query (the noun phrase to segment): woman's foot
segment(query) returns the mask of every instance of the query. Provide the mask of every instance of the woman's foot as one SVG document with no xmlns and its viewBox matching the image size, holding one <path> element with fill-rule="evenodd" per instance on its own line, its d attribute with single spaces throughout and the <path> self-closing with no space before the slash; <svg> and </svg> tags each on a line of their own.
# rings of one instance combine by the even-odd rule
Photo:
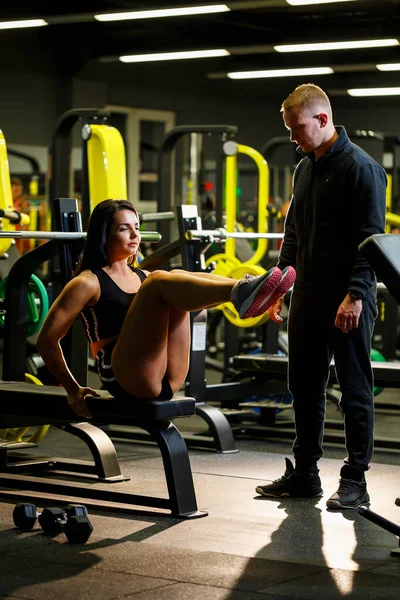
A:
<svg viewBox="0 0 400 600">
<path fill-rule="evenodd" d="M 239 314 L 240 318 L 244 319 L 256 317 L 266 312 L 271 304 L 271 300 L 277 287 L 281 284 L 282 272 L 276 266 L 261 276 L 256 276 L 246 275 L 233 286 L 230 300 Z"/>
<path fill-rule="evenodd" d="M 296 272 L 294 268 L 289 266 L 282 270 L 282 274 L 280 282 L 276 288 L 271 298 L 270 302 L 270 306 L 274 305 L 280 298 L 286 294 L 288 290 L 292 287 L 296 279 Z"/>
</svg>

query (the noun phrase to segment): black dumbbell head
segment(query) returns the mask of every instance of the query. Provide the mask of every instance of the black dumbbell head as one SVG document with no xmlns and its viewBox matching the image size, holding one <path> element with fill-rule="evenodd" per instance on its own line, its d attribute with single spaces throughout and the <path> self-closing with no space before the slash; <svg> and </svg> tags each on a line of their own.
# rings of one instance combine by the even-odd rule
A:
<svg viewBox="0 0 400 600">
<path fill-rule="evenodd" d="M 93 531 L 93 527 L 90 522 L 88 518 L 83 516 L 70 516 L 64 526 L 64 532 L 68 540 L 72 544 L 84 544 L 88 540 L 90 536 Z"/>
<path fill-rule="evenodd" d="M 67 518 L 69 518 L 73 516 L 80 517 L 88 517 L 87 508 L 83 505 L 73 504 L 69 504 L 65 507 L 64 511 L 67 516 Z"/>
<path fill-rule="evenodd" d="M 16 527 L 23 530 L 31 530 L 34 526 L 36 521 L 37 515 L 37 510 L 35 505 L 31 503 L 18 503 L 15 507 L 13 513 L 13 520 Z"/>
<path fill-rule="evenodd" d="M 65 517 L 64 513 L 62 509 L 58 507 L 48 507 L 50 508 L 45 508 L 39 517 L 39 523 L 42 528 L 45 535 L 52 536 L 58 535 L 62 530 L 62 523 Z"/>
</svg>

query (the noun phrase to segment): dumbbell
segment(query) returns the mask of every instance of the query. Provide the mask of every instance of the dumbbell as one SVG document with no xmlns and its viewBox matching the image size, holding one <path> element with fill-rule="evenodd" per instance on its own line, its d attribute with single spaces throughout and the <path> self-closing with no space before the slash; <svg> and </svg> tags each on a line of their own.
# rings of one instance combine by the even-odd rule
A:
<svg viewBox="0 0 400 600">
<path fill-rule="evenodd" d="M 86 508 L 81 505 L 68 505 L 64 510 L 57 507 L 53 507 L 45 508 L 39 517 L 39 523 L 43 530 L 44 535 L 55 536 L 63 531 L 69 542 L 73 544 L 79 543 L 84 544 L 89 538 L 93 530 L 93 528 L 88 518 Z"/>
<path fill-rule="evenodd" d="M 19 503 L 14 507 L 13 514 L 13 520 L 15 525 L 18 529 L 27 530 L 25 531 L 31 530 L 34 526 L 39 515 L 37 512 L 36 506 L 34 504 L 26 503 Z"/>
<path fill-rule="evenodd" d="M 82 505 L 68 505 L 64 510 L 60 508 L 56 507 L 45 508 L 42 513 L 37 513 L 36 505 L 28 503 L 18 503 L 14 509 L 13 516 L 14 523 L 18 528 L 26 530 L 32 530 L 37 518 L 45 535 L 55 536 L 64 531 L 67 538 L 70 543 L 85 543 L 89 538 L 93 530 L 93 528 L 88 518 L 86 507 Z"/>
</svg>

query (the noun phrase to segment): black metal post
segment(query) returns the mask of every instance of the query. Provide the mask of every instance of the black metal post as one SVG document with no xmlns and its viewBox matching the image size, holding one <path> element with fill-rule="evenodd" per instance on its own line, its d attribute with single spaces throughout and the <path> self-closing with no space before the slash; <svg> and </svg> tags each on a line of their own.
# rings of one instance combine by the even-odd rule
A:
<svg viewBox="0 0 400 600">
<path fill-rule="evenodd" d="M 28 288 L 31 274 L 45 262 L 55 257 L 65 244 L 65 240 L 58 240 L 54 239 L 24 255 L 13 265 L 8 276 L 5 297 L 5 311 L 6 309 L 4 332 L 3 371 L 3 379 L 7 381 L 24 381 L 25 377 L 26 344 L 27 300 Z M 68 241 L 75 248 L 82 248 L 83 240 Z"/>
<path fill-rule="evenodd" d="M 184 135 L 193 133 L 222 135 L 232 137 L 236 135 L 238 130 L 236 126 L 226 125 L 188 125 L 186 126 L 179 126 L 172 129 L 166 133 L 158 154 L 158 212 L 163 212 L 171 210 L 173 203 L 171 196 L 171 183 L 172 179 L 171 172 L 172 167 L 171 162 L 172 153 L 179 139 Z M 170 242 L 170 226 L 168 222 L 163 222 L 159 224 L 159 231 L 162 236 L 162 245 L 166 244 Z"/>
<path fill-rule="evenodd" d="M 191 314 L 191 338 L 190 365 L 184 392 L 196 399 L 196 414 L 205 420 L 213 437 L 215 449 L 219 452 L 228 453 L 237 451 L 231 427 L 224 414 L 217 408 L 206 404 L 207 395 L 206 374 L 205 370 L 207 311 L 203 310 Z M 197 206 L 177 206 L 178 227 L 181 245 L 181 252 L 183 268 L 193 272 L 206 270 L 204 264 L 204 254 L 210 244 L 210 240 L 200 241 L 187 241 L 185 235 L 186 231 L 190 229 L 202 229 L 201 220 L 197 214 Z"/>
<path fill-rule="evenodd" d="M 49 195 L 51 211 L 54 199 L 62 197 L 68 197 L 71 193 L 70 189 L 72 137 L 72 129 L 79 119 L 85 120 L 85 123 L 94 122 L 104 122 L 109 116 L 110 112 L 103 109 L 92 108 L 90 109 L 74 109 L 64 112 L 57 122 L 53 134 L 49 151 Z M 83 172 L 87 167 L 87 165 L 83 165 Z M 54 221 L 52 221 L 52 228 L 54 229 Z"/>
</svg>

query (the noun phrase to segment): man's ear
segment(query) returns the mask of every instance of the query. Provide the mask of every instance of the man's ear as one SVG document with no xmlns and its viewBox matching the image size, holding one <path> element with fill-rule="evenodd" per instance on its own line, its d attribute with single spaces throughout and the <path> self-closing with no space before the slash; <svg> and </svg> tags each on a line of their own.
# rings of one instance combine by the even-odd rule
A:
<svg viewBox="0 0 400 600">
<path fill-rule="evenodd" d="M 325 113 L 320 113 L 317 117 L 320 124 L 321 129 L 322 128 L 326 126 L 328 122 L 328 115 Z"/>
</svg>

